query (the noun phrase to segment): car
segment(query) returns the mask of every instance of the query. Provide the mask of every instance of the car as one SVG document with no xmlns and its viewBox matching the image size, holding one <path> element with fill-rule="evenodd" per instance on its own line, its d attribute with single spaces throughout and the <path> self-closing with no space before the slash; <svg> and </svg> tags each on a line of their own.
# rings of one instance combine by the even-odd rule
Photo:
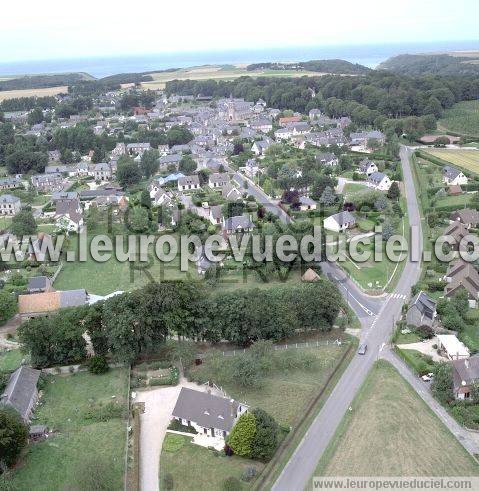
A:
<svg viewBox="0 0 479 491">
<path fill-rule="evenodd" d="M 420 378 L 425 382 L 429 382 L 433 379 L 428 375 L 424 375 Z"/>
<path fill-rule="evenodd" d="M 360 355 L 365 355 L 367 350 L 367 344 L 361 344 L 358 349 L 357 353 Z"/>
</svg>

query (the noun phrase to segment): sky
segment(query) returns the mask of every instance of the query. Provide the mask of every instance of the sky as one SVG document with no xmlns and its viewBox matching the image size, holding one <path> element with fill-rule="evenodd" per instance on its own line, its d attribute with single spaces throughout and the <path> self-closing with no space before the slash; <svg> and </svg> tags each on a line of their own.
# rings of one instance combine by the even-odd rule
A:
<svg viewBox="0 0 479 491">
<path fill-rule="evenodd" d="M 313 46 L 438 41 L 478 40 L 477 20 L 479 16 L 479 0 L 457 0 L 452 9 L 450 0 L 303 0 L 299 2 L 288 2 L 284 0 L 240 0 L 235 2 L 226 0 L 144 0 L 140 2 L 117 0 L 83 0 L 76 2 L 61 0 L 24 0 L 20 2 L 2 2 L 0 37 L 0 58 L 1 62 L 88 57 L 106 55 L 128 55 L 154 53 L 203 51 L 298 46 Z"/>
</svg>

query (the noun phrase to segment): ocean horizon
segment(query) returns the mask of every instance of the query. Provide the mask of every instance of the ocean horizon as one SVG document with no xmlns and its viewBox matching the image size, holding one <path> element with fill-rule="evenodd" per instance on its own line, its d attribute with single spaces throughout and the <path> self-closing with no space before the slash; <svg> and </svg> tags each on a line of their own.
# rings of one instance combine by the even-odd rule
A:
<svg viewBox="0 0 479 491">
<path fill-rule="evenodd" d="M 479 50 L 479 41 L 397 43 L 360 45 L 343 45 L 249 49 L 151 54 L 101 56 L 66 59 L 52 59 L 11 62 L 0 62 L 0 76 L 12 76 L 77 72 L 84 72 L 98 78 L 121 73 L 132 73 L 207 65 L 212 64 L 218 65 L 272 62 L 305 61 L 319 59 L 341 59 L 373 68 L 392 56 L 408 53 L 413 54 L 443 51 Z"/>
</svg>

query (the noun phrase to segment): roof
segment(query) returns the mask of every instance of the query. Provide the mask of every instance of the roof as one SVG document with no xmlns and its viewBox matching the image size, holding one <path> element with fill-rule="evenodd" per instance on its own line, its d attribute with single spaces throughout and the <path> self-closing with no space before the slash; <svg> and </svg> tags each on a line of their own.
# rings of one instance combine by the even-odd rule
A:
<svg viewBox="0 0 479 491">
<path fill-rule="evenodd" d="M 314 205 L 317 203 L 312 199 L 311 198 L 304 196 L 302 196 L 299 198 L 300 204 L 305 205 Z"/>
<path fill-rule="evenodd" d="M 19 314 L 39 314 L 53 312 L 60 308 L 60 296 L 58 291 L 54 291 L 52 292 L 48 292 L 18 296 L 19 308 Z"/>
<path fill-rule="evenodd" d="M 451 357 L 469 357 L 470 354 L 468 348 L 454 335 L 437 335 L 438 340 L 446 351 Z"/>
<path fill-rule="evenodd" d="M 4 392 L 1 397 L 1 402 L 17 410 L 23 419 L 27 419 L 29 415 L 28 412 L 31 404 L 32 398 L 36 393 L 38 380 L 41 372 L 23 365 L 11 374 L 9 381 Z"/>
<path fill-rule="evenodd" d="M 180 392 L 175 406 L 172 413 L 173 416 L 197 423 L 200 426 L 219 429 L 225 431 L 230 431 L 234 424 L 239 404 L 232 399 L 215 396 L 207 393 L 183 387 Z"/>
<path fill-rule="evenodd" d="M 416 306 L 423 316 L 430 321 L 434 320 L 436 309 L 436 302 L 425 293 L 425 292 L 421 291 L 413 298 L 412 298 L 409 304 L 409 308 Z"/>
<path fill-rule="evenodd" d="M 44 276 L 38 276 L 36 277 L 31 277 L 29 280 L 28 286 L 28 290 L 33 290 L 44 289 L 48 287 L 46 286 L 50 286 L 50 281 L 48 277 Z"/>
<path fill-rule="evenodd" d="M 453 371 L 454 390 L 457 392 L 459 388 L 465 385 L 469 385 L 473 383 L 479 379 L 479 354 L 475 354 L 469 358 L 456 360 L 452 360 Z"/>
<path fill-rule="evenodd" d="M 302 276 L 302 281 L 310 282 L 317 281 L 320 277 L 312 268 L 308 268 L 304 274 Z"/>
<path fill-rule="evenodd" d="M 329 218 L 333 218 L 341 227 L 343 224 L 351 223 L 355 223 L 355 218 L 353 214 L 352 216 L 352 213 L 348 211 L 343 211 L 336 214 L 331 215 Z"/>
<path fill-rule="evenodd" d="M 179 177 L 178 180 L 178 184 L 179 186 L 192 185 L 199 185 L 199 179 L 198 175 L 192 175 L 190 176 Z"/>
<path fill-rule="evenodd" d="M 209 181 L 212 182 L 216 183 L 223 182 L 227 182 L 229 181 L 229 177 L 228 173 L 214 173 L 209 176 Z"/>
<path fill-rule="evenodd" d="M 225 219 L 225 223 L 224 228 L 228 230 L 247 229 L 254 228 L 254 223 L 250 219 L 250 218 L 246 216 L 240 215 L 241 216 L 236 216 Z"/>
<path fill-rule="evenodd" d="M 443 175 L 450 179 L 454 179 L 461 174 L 461 171 L 455 167 L 451 166 L 445 166 L 443 169 Z"/>
<path fill-rule="evenodd" d="M 60 294 L 60 307 L 63 308 L 79 306 L 84 305 L 87 303 L 88 298 L 86 290 L 82 289 L 76 290 L 70 290 L 57 292 Z"/>
<path fill-rule="evenodd" d="M 465 208 L 465 209 L 458 210 L 452 213 L 451 218 L 454 220 L 458 220 L 465 224 L 475 225 L 479 224 L 479 211 L 472 209 Z"/>
<path fill-rule="evenodd" d="M 18 197 L 7 194 L 3 195 L 0 195 L 0 204 L 11 204 L 15 203 L 20 202 L 20 199 Z"/>
<path fill-rule="evenodd" d="M 472 264 L 460 259 L 459 260 L 449 263 L 446 277 L 452 280 L 446 284 L 444 294 L 448 297 L 453 295 L 459 287 L 463 286 L 474 299 L 478 299 L 479 287 L 479 274 Z"/>
<path fill-rule="evenodd" d="M 384 173 L 380 172 L 374 172 L 366 179 L 369 181 L 376 183 L 380 183 L 383 179 L 387 177 Z"/>
</svg>

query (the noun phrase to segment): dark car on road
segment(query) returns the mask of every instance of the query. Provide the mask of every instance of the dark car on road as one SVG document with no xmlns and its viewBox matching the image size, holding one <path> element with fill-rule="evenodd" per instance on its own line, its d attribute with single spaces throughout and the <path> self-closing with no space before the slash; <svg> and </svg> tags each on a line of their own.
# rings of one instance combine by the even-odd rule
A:
<svg viewBox="0 0 479 491">
<path fill-rule="evenodd" d="M 367 350 L 367 344 L 361 344 L 358 349 L 357 353 L 360 355 L 365 355 Z"/>
</svg>

